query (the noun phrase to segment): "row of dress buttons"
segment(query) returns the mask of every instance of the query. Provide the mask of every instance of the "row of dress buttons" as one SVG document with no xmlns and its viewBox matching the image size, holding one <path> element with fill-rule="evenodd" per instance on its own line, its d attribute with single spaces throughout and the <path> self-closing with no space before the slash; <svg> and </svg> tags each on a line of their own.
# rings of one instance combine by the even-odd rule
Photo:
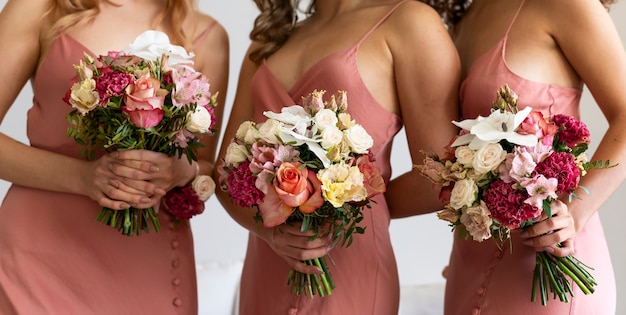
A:
<svg viewBox="0 0 626 315">
<path fill-rule="evenodd" d="M 174 252 L 175 256 L 177 254 L 176 252 L 179 246 L 179 241 L 178 241 L 175 236 L 174 238 L 171 242 L 171 247 Z M 172 302 L 173 306 L 180 307 L 182 304 L 182 299 L 178 297 L 175 297 Z M 172 279 L 171 284 L 175 287 L 176 287 L 180 286 L 181 282 L 180 278 L 177 277 Z M 179 265 L 179 261 L 177 257 L 176 257 L 171 261 L 171 266 L 176 269 Z M 169 229 L 173 231 L 176 227 L 175 223 L 171 220 L 169 224 Z"/>
<path fill-rule="evenodd" d="M 492 263 L 485 272 L 485 276 L 483 285 L 480 287 L 476 289 L 476 294 L 481 297 L 478 299 L 482 301 L 482 300 L 486 291 L 486 287 L 487 283 L 491 276 L 495 268 L 497 263 L 503 256 L 503 251 L 499 250 L 497 250 L 494 254 L 494 258 L 495 258 Z M 481 308 L 479 307 L 475 307 L 472 311 L 472 315 L 479 315 L 481 312 Z"/>
</svg>

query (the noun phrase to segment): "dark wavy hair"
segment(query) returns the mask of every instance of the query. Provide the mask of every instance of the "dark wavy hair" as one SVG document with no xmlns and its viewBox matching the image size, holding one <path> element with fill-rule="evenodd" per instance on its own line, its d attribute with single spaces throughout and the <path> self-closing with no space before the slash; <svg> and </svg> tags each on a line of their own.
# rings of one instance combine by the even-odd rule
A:
<svg viewBox="0 0 626 315">
<path fill-rule="evenodd" d="M 249 58 L 254 62 L 258 63 L 272 54 L 281 47 L 288 38 L 296 23 L 300 14 L 308 16 L 312 15 L 315 11 L 316 5 L 316 0 L 310 0 L 307 10 L 301 11 L 300 6 L 301 0 L 253 0 L 260 12 L 255 20 L 253 29 L 250 33 L 250 39 L 255 42 L 260 43 L 259 47 L 250 52 Z"/>
<path fill-rule="evenodd" d="M 420 0 L 420 1 L 430 5 L 432 7 L 438 12 L 448 27 L 452 27 L 458 23 L 467 10 L 471 4 L 473 0 Z M 610 6 L 619 0 L 599 0 L 608 11 Z"/>
</svg>

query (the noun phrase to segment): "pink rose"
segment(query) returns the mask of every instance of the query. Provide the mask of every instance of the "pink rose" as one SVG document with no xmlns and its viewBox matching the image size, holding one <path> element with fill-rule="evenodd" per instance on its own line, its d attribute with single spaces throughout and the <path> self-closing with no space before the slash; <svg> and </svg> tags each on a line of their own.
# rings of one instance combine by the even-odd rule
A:
<svg viewBox="0 0 626 315">
<path fill-rule="evenodd" d="M 366 189 L 368 194 L 368 199 L 374 196 L 386 192 L 386 185 L 380 173 L 380 170 L 372 163 L 367 155 L 363 155 L 358 158 L 356 162 L 359 169 L 363 175 L 364 179 L 364 185 Z"/>
<path fill-rule="evenodd" d="M 439 161 L 434 160 L 432 157 L 426 157 L 424 160 L 424 164 L 418 166 L 418 169 L 422 175 L 435 184 L 441 184 L 445 181 L 442 175 L 446 170 L 445 165 Z"/>
<path fill-rule="evenodd" d="M 553 140 L 553 136 L 557 133 L 558 127 L 552 123 L 548 123 L 541 112 L 537 111 L 532 111 L 526 118 L 518 128 L 518 133 L 523 134 L 527 134 L 534 135 L 541 140 L 544 145 L 551 145 Z"/>
<path fill-rule="evenodd" d="M 263 221 L 264 227 L 273 227 L 284 223 L 297 206 L 302 213 L 311 213 L 318 209 L 324 202 L 321 193 L 321 183 L 317 178 L 316 174 L 304 167 L 298 162 L 286 162 L 281 164 L 276 173 L 272 184 L 262 180 L 262 183 L 268 183 L 258 188 L 265 193 L 265 197 L 259 207 Z"/>
<path fill-rule="evenodd" d="M 160 81 L 154 78 L 141 78 L 130 84 L 126 88 L 124 100 L 126 105 L 122 109 L 129 114 L 130 121 L 140 128 L 149 128 L 158 125 L 163 118 L 164 114 L 162 108 L 164 103 L 165 97 L 169 92 L 160 88 Z"/>
</svg>

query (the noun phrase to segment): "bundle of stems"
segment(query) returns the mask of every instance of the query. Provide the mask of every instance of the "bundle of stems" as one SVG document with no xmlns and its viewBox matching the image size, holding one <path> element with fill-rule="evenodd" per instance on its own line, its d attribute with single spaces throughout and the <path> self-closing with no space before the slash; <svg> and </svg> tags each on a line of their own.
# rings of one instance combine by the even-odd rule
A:
<svg viewBox="0 0 626 315">
<path fill-rule="evenodd" d="M 571 255 L 563 257 L 556 256 L 547 252 L 538 252 L 536 255 L 536 264 L 534 272 L 531 301 L 535 302 L 538 288 L 542 305 L 546 306 L 551 294 L 555 300 L 557 298 L 562 302 L 569 302 L 569 298 L 574 296 L 571 280 L 586 295 L 593 293 L 597 284 L 596 280 L 587 269 L 593 269 L 583 263 L 575 257 Z"/>
</svg>

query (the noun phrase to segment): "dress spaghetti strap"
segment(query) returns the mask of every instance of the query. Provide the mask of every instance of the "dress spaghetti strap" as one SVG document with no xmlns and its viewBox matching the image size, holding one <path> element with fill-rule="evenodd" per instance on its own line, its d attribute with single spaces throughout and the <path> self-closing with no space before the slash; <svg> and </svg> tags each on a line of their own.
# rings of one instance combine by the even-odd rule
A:
<svg viewBox="0 0 626 315">
<path fill-rule="evenodd" d="M 395 4 L 393 8 L 388 12 L 369 30 L 364 35 L 357 43 L 356 46 L 360 46 L 362 42 L 366 40 L 369 35 L 374 31 L 392 14 L 396 11 L 396 9 L 409 0 L 402 0 Z"/>
<path fill-rule="evenodd" d="M 202 33 L 198 38 L 194 40 L 193 45 L 193 50 L 195 51 L 198 47 L 204 40 L 217 23 L 216 19 L 215 21 L 214 19 L 209 25 Z"/>
<path fill-rule="evenodd" d="M 525 0 L 522 0 L 513 18 L 510 23 L 504 36 L 505 40 L 508 38 L 509 33 L 521 10 L 525 2 Z"/>
</svg>

